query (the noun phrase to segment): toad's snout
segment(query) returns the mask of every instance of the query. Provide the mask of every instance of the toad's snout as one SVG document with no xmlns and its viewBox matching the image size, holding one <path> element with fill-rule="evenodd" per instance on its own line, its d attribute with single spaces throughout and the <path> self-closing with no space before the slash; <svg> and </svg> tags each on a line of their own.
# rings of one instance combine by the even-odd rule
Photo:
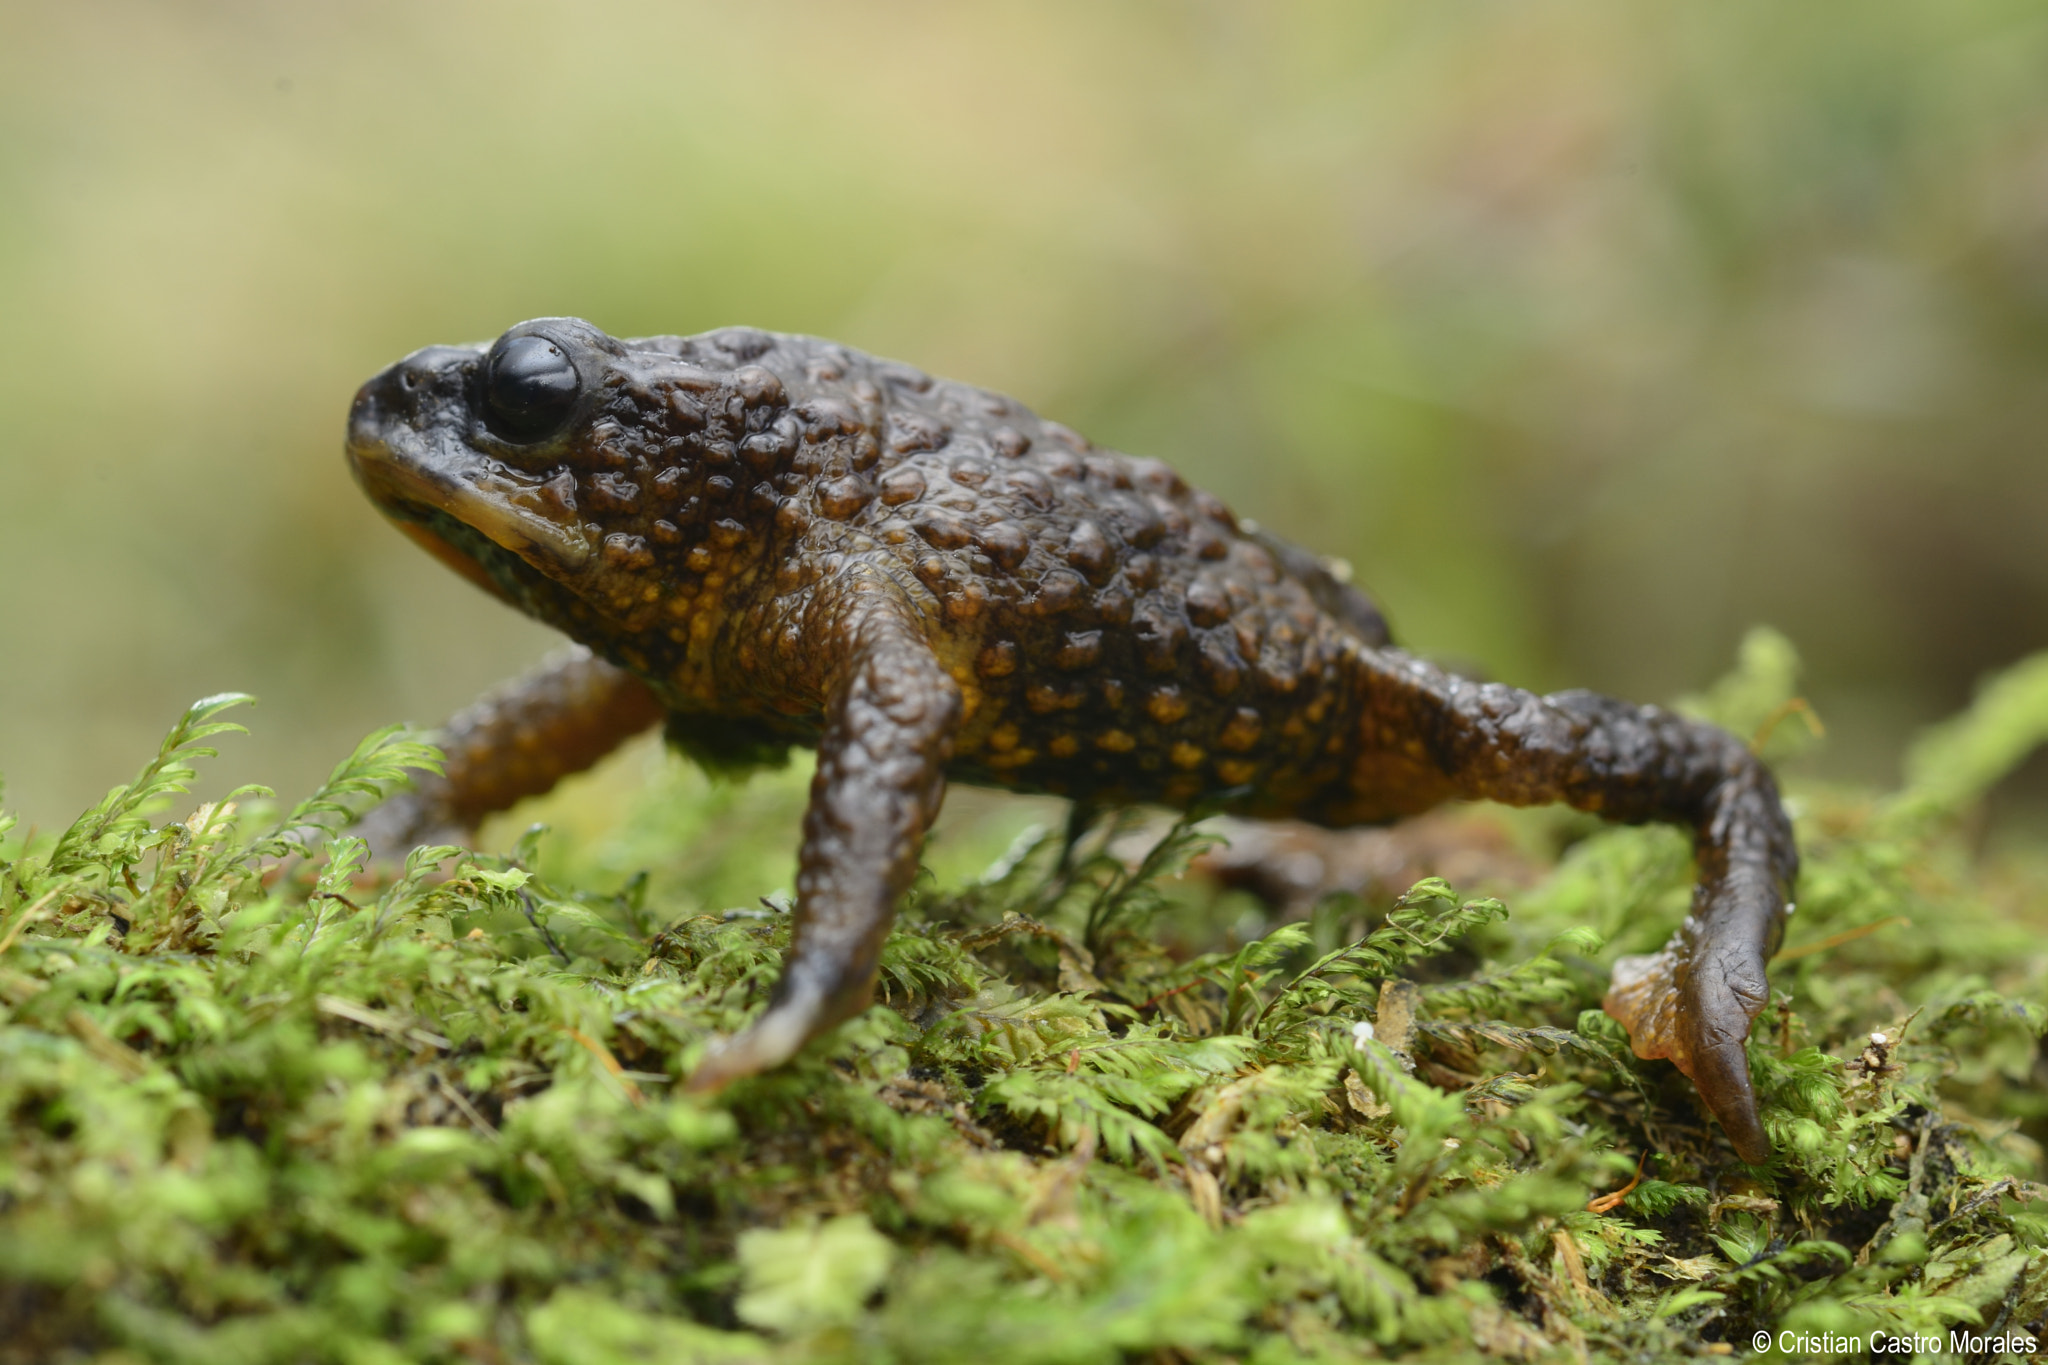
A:
<svg viewBox="0 0 2048 1365">
<path fill-rule="evenodd" d="M 377 441 L 384 416 L 384 406 L 379 400 L 379 383 L 391 373 L 387 370 L 362 386 L 354 397 L 349 414 L 347 434 L 347 445 L 351 453 L 361 450 Z"/>
<path fill-rule="evenodd" d="M 450 517 L 550 573 L 567 574 L 580 570 L 590 558 L 592 548 L 579 523 L 558 524 L 534 495 L 537 476 L 504 465 L 476 449 L 469 440 L 477 425 L 472 405 L 472 383 L 484 353 L 481 347 L 434 347 L 419 351 L 372 377 L 358 390 L 350 409 L 346 454 L 355 476 L 376 505 L 402 523 L 418 523 L 437 513 Z"/>
<path fill-rule="evenodd" d="M 375 375 L 357 391 L 350 410 L 348 440 L 351 449 L 364 449 L 387 440 L 395 428 L 416 429 L 438 409 L 462 401 L 465 375 L 477 363 L 479 353 L 475 348 L 429 347 L 411 355 Z"/>
</svg>

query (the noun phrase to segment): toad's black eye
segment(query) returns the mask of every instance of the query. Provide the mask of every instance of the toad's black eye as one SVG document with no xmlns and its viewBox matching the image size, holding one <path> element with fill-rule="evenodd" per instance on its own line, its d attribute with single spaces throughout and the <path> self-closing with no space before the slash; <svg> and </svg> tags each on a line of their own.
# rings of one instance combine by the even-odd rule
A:
<svg viewBox="0 0 2048 1365">
<path fill-rule="evenodd" d="M 484 390 L 485 421 L 492 431 L 507 440 L 522 443 L 536 441 L 555 432 L 567 419 L 579 393 L 580 379 L 574 366 L 558 345 L 541 336 L 527 335 L 501 339 L 488 357 Z"/>
</svg>

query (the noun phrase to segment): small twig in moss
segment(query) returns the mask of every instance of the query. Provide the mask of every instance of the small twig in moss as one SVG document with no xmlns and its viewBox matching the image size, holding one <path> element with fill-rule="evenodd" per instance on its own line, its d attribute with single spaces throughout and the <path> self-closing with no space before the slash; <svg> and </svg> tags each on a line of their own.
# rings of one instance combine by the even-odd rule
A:
<svg viewBox="0 0 2048 1365">
<path fill-rule="evenodd" d="M 1137 1006 L 1140 1011 L 1156 1007 L 1164 1001 L 1189 990 L 1203 983 L 1204 978 L 1199 977 L 1156 995 Z"/>
<path fill-rule="evenodd" d="M 571 959 L 539 917 L 534 899 L 529 891 L 521 886 L 519 893 L 522 909 L 525 916 L 555 957 L 567 964 Z"/>
<path fill-rule="evenodd" d="M 1071 1154 L 1056 1167 L 1053 1178 L 1033 1202 L 1027 1217 L 1027 1223 L 1034 1226 L 1052 1220 L 1063 1219 L 1071 1215 L 1074 1190 L 1096 1155 L 1099 1142 L 1098 1131 L 1091 1126 L 1083 1128 Z"/>
<path fill-rule="evenodd" d="M 1930 1228 L 1938 1228 L 1950 1222 L 1964 1219 L 1988 1205 L 1994 1204 L 2000 1199 L 2012 1194 L 2019 1189 L 2019 1182 L 2011 1177 L 2005 1177 L 1994 1182 L 1968 1199 L 1947 1216 L 1930 1222 Z"/>
<path fill-rule="evenodd" d="M 1772 958 L 1770 965 L 1774 967 L 1790 961 L 1846 944 L 1893 925 L 1911 926 L 1912 921 L 1904 915 L 1894 915 L 1831 936 L 1827 938 L 1781 951 Z"/>
<path fill-rule="evenodd" d="M 65 884 L 54 886 L 21 912 L 7 931 L 4 937 L 0 937 L 0 956 L 13 947 L 18 937 L 27 924 L 40 917 L 49 902 L 65 889 Z"/>
<path fill-rule="evenodd" d="M 1640 1155 L 1634 1176 L 1622 1187 L 1605 1195 L 1598 1196 L 1589 1201 L 1586 1206 L 1587 1211 L 1596 1214 L 1607 1214 L 1620 1205 L 1642 1180 L 1648 1148 Z"/>
<path fill-rule="evenodd" d="M 437 1086 L 456 1108 L 485 1136 L 495 1140 L 499 1135 L 498 1131 L 470 1102 L 457 1087 L 437 1070 L 429 1074 Z"/>
<path fill-rule="evenodd" d="M 1552 1231 L 1552 1243 L 1558 1254 L 1570 1284 L 1582 1299 L 1590 1299 L 1593 1293 L 1576 1240 L 1568 1229 L 1557 1228 Z"/>
<path fill-rule="evenodd" d="M 645 1104 L 645 1095 L 627 1074 L 612 1052 L 601 1042 L 578 1029 L 572 1027 L 564 1029 L 575 1041 L 591 1053 L 619 1085 L 630 1101 L 636 1105 Z"/>
<path fill-rule="evenodd" d="M 1066 1271 L 1048 1255 L 1024 1238 L 1004 1230 L 996 1229 L 988 1234 L 990 1241 L 1015 1255 L 1044 1277 L 1056 1283 L 1065 1282 L 1068 1277 Z"/>
<path fill-rule="evenodd" d="M 1791 715 L 1798 714 L 1816 739 L 1825 738 L 1826 730 L 1816 711 L 1804 697 L 1792 697 L 1781 703 L 1765 718 L 1749 742 L 1749 748 L 1754 753 L 1761 753 L 1780 723 Z"/>
<path fill-rule="evenodd" d="M 66 1027 L 91 1053 L 130 1080 L 136 1080 L 149 1073 L 149 1063 L 142 1055 L 109 1034 L 83 1008 L 74 1008 L 65 1017 Z"/>
<path fill-rule="evenodd" d="M 453 1050 L 453 1042 L 444 1036 L 407 1023 L 403 1018 L 385 1011 L 377 1010 L 331 994 L 323 993 L 315 997 L 316 1008 L 322 1013 L 349 1021 L 395 1039 L 401 1038 L 441 1051 Z"/>
</svg>

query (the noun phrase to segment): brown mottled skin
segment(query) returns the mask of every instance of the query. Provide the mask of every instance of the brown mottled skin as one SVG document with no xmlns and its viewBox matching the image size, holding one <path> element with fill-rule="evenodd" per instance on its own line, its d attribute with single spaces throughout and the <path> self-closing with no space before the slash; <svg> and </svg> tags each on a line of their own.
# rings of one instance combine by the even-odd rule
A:
<svg viewBox="0 0 2048 1365">
<path fill-rule="evenodd" d="M 1256 531 L 1161 463 L 1104 450 L 1004 398 L 821 340 L 735 328 L 690 338 L 613 339 L 578 319 L 544 319 L 516 326 L 495 344 L 419 351 L 365 384 L 351 411 L 348 454 L 364 489 L 407 532 L 470 579 L 591 648 L 457 718 L 449 775 L 381 816 L 397 829 L 468 823 L 579 768 L 664 714 L 674 742 L 714 766 L 741 766 L 800 743 L 820 754 L 803 832 L 793 945 L 774 1001 L 752 1027 L 712 1051 L 691 1082 L 703 1090 L 774 1065 L 869 1001 L 879 948 L 950 778 L 1106 802 L 1190 803 L 1220 796 L 1229 810 L 1340 826 L 1385 821 L 1455 798 L 1573 805 L 1622 822 L 1673 821 L 1695 829 L 1699 874 L 1692 915 L 1662 954 L 1618 962 L 1608 1004 L 1644 1057 L 1668 1056 L 1692 1077 L 1744 1160 L 1769 1157 L 1742 1045 L 1767 996 L 1764 964 L 1780 938 L 1798 858 L 1771 776 L 1738 740 L 1705 723 L 1579 691 L 1546 696 L 1460 679 L 1392 647 L 1376 608 L 1308 554 Z"/>
</svg>

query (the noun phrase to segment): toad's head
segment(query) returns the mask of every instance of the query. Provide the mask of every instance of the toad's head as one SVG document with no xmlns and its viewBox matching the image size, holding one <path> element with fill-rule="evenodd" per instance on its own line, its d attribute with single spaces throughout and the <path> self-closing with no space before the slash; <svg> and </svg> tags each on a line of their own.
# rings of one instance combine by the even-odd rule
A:
<svg viewBox="0 0 2048 1365">
<path fill-rule="evenodd" d="M 732 533 L 742 462 L 777 464 L 796 444 L 780 379 L 751 360 L 774 345 L 767 334 L 737 330 L 688 341 L 670 337 L 621 342 L 580 319 L 554 318 L 523 322 L 489 345 L 424 348 L 373 377 L 355 396 L 346 451 L 359 483 L 383 512 L 444 562 L 509 602 L 580 635 L 643 625 L 662 601 L 734 571 L 748 538 Z"/>
</svg>

